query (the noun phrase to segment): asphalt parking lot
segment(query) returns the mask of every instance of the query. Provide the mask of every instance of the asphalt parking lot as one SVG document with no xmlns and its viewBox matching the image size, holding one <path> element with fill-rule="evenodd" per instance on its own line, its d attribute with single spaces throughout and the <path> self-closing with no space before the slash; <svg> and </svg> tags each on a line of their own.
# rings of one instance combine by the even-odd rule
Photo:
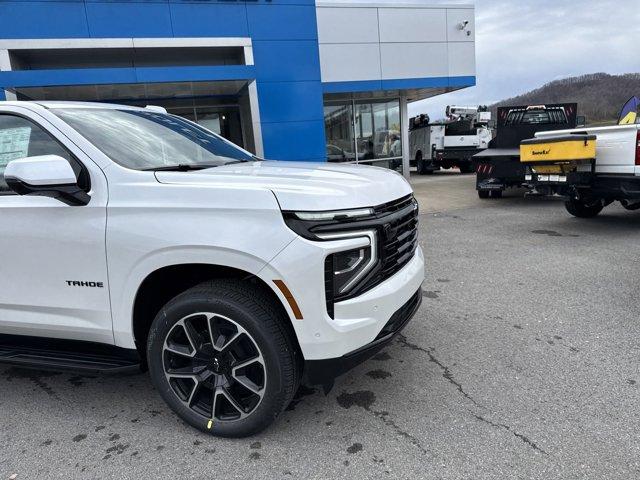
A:
<svg viewBox="0 0 640 480">
<path fill-rule="evenodd" d="M 571 218 L 559 203 L 525 200 L 516 192 L 500 200 L 477 200 L 472 176 L 447 173 L 413 179 L 421 207 L 421 242 L 426 254 L 427 276 L 421 310 L 394 344 L 340 380 L 329 395 L 305 388 L 273 428 L 256 437 L 242 440 L 218 440 L 195 431 L 176 418 L 154 392 L 146 375 L 119 377 L 85 377 L 0 367 L 0 478 L 36 479 L 47 478 L 266 478 L 408 478 L 468 479 L 549 478 L 627 479 L 640 477 L 640 369 L 638 285 L 640 213 L 610 206 L 594 221 Z"/>
</svg>

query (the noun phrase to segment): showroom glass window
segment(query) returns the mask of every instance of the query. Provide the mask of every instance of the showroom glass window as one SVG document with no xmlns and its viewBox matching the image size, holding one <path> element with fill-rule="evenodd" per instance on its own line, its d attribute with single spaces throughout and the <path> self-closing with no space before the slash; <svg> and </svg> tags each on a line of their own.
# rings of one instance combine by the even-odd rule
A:
<svg viewBox="0 0 640 480">
<path fill-rule="evenodd" d="M 326 103 L 324 108 L 325 130 L 327 141 L 327 159 L 331 162 L 347 162 L 372 165 L 390 168 L 400 171 L 402 167 L 402 143 L 399 99 L 378 101 L 364 100 L 333 102 Z"/>
</svg>

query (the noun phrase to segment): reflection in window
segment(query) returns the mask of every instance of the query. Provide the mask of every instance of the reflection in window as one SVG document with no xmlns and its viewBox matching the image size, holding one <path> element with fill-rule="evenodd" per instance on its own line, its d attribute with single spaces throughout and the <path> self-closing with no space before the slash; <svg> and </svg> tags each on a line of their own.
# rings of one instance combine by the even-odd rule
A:
<svg viewBox="0 0 640 480">
<path fill-rule="evenodd" d="M 0 119 L 0 192 L 6 192 L 11 191 L 4 180 L 4 171 L 8 163 L 12 160 L 35 156 L 50 155 L 56 155 L 67 159 L 73 167 L 77 166 L 72 162 L 70 153 L 55 140 L 44 130 L 27 119 L 8 114 L 1 114 Z M 79 167 L 74 169 L 75 173 L 79 175 Z"/>
<path fill-rule="evenodd" d="M 325 105 L 324 110 L 325 130 L 327 145 L 327 159 L 331 162 L 335 162 L 356 161 L 355 156 L 352 125 L 352 106 L 350 102 L 347 104 L 330 105 Z"/>
<path fill-rule="evenodd" d="M 324 108 L 325 124 L 325 130 L 327 141 L 327 160 L 334 162 L 353 162 L 384 166 L 397 170 L 402 168 L 402 143 L 399 100 L 391 101 L 351 101 L 327 103 Z"/>
</svg>

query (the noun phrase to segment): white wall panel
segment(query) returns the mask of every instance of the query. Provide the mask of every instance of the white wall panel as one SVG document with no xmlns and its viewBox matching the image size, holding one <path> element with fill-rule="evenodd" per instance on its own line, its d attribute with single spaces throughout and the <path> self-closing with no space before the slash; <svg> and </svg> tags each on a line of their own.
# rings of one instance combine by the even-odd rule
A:
<svg viewBox="0 0 640 480">
<path fill-rule="evenodd" d="M 446 42 L 446 9 L 384 8 L 379 8 L 379 17 L 380 39 L 381 43 L 390 42 Z"/>
<path fill-rule="evenodd" d="M 322 82 L 342 82 L 368 80 L 384 80 L 458 76 L 475 76 L 475 32 L 474 9 L 457 6 L 448 7 L 424 4 L 419 6 L 395 5 L 391 2 L 384 4 L 360 4 L 344 0 L 339 3 L 324 3 L 320 0 L 317 4 L 318 29 L 322 78 Z M 470 22 L 463 31 L 457 26 L 466 21 Z"/>
<path fill-rule="evenodd" d="M 475 17 L 473 9 L 447 9 L 447 38 L 449 42 L 457 42 L 461 41 L 466 42 L 471 42 L 475 41 Z M 467 26 L 464 30 L 460 30 L 459 25 L 466 21 L 470 23 Z M 466 34 L 470 31 L 470 35 Z"/>
<path fill-rule="evenodd" d="M 447 43 L 407 43 L 381 44 L 381 67 L 383 80 L 391 79 L 445 77 L 449 75 L 447 48 Z"/>
<path fill-rule="evenodd" d="M 472 42 L 451 42 L 448 46 L 448 54 L 449 76 L 475 76 L 475 44 Z"/>
<path fill-rule="evenodd" d="M 378 29 L 378 13 L 376 8 L 317 8 L 317 16 L 319 43 L 377 43 L 379 40 Z"/>
<path fill-rule="evenodd" d="M 330 44 L 320 45 L 320 56 L 322 77 L 322 81 L 327 82 L 354 81 L 363 80 L 380 80 L 380 51 L 378 42 L 372 44 Z"/>
</svg>

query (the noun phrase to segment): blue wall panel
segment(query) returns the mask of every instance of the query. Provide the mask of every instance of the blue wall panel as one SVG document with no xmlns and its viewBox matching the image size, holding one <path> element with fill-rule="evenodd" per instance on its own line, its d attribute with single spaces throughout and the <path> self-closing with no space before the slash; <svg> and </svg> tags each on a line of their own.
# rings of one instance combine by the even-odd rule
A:
<svg viewBox="0 0 640 480">
<path fill-rule="evenodd" d="M 286 160 L 322 161 L 326 159 L 325 137 L 322 112 L 323 100 L 317 34 L 315 3 L 307 0 L 277 0 L 270 4 L 246 3 L 249 32 L 254 42 L 254 56 L 257 72 L 257 81 L 265 157 Z"/>
<path fill-rule="evenodd" d="M 248 23 L 252 38 L 256 40 L 283 40 L 287 41 L 317 39 L 317 28 L 315 6 L 266 4 L 248 4 L 247 9 Z"/>
<path fill-rule="evenodd" d="M 122 3 L 100 2 L 87 2 L 86 11 L 90 35 L 98 38 L 121 37 L 172 37 L 171 17 L 168 4 L 130 2 Z"/>
<path fill-rule="evenodd" d="M 246 8 L 244 4 L 216 4 L 190 3 L 179 2 L 170 4 L 173 32 L 175 37 L 249 37 L 249 32 L 246 17 Z"/>
<path fill-rule="evenodd" d="M 305 122 L 296 122 L 264 123 L 262 127 L 263 139 L 265 151 L 269 153 L 269 158 L 277 160 L 289 160 L 326 161 L 326 150 L 324 136 L 324 121 L 307 121 Z M 322 141 L 318 141 L 318 132 L 322 132 Z M 304 152 L 304 157 L 298 152 Z"/>
<path fill-rule="evenodd" d="M 318 86 L 317 82 L 268 82 L 259 84 L 261 117 L 263 123 L 285 122 L 315 120 L 323 120 L 322 102 L 318 103 L 317 92 Z"/>
<path fill-rule="evenodd" d="M 101 68 L 83 69 L 37 70 L 10 71 L 0 72 L 0 88 L 48 86 L 124 84 L 141 83 L 156 83 L 202 81 L 229 80 L 249 80 L 255 78 L 255 70 L 253 66 L 202 66 L 158 67 Z"/>
<path fill-rule="evenodd" d="M 460 88 L 474 86 L 476 83 L 476 76 L 463 76 L 459 77 L 442 77 L 382 80 L 360 81 L 329 82 L 322 84 L 323 93 L 370 92 L 382 90 L 400 90 L 430 88 L 456 87 Z"/>
<path fill-rule="evenodd" d="M 0 3 L 0 38 L 10 39 L 21 38 L 57 38 L 88 37 L 89 33 L 86 18 L 84 3 L 76 2 L 31 2 L 13 1 Z"/>
<path fill-rule="evenodd" d="M 317 40 L 311 40 L 291 42 L 277 41 L 253 41 L 254 56 L 259 57 L 260 61 L 255 63 L 258 76 L 261 82 L 284 81 L 320 81 L 321 75 Z"/>
<path fill-rule="evenodd" d="M 136 73 L 134 68 L 108 68 L 106 69 L 71 69 L 49 70 L 29 70 L 0 72 L 0 88 L 13 86 L 20 87 L 54 86 L 63 85 L 82 85 L 99 84 L 122 83 L 137 83 Z"/>
</svg>

